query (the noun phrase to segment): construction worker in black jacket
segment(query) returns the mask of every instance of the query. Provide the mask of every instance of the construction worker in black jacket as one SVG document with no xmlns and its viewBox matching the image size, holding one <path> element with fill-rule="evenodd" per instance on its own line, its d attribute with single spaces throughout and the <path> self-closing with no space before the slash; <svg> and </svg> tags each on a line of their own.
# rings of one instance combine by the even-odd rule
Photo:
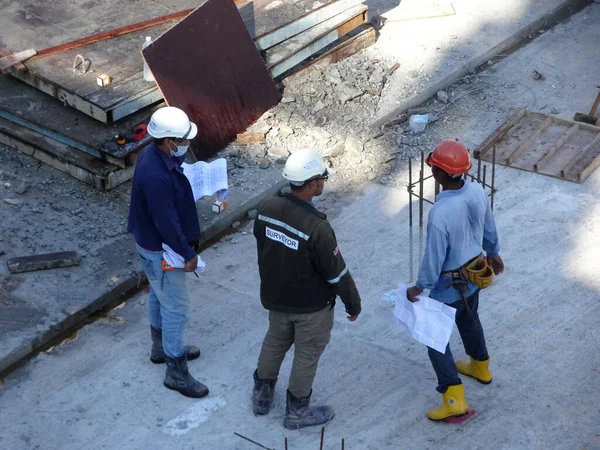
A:
<svg viewBox="0 0 600 450">
<path fill-rule="evenodd" d="M 312 198 L 321 195 L 328 176 L 327 167 L 318 153 L 310 149 L 301 149 L 292 154 L 284 166 L 283 177 L 290 181 L 291 193 L 267 199 L 261 204 L 254 226 L 254 234 L 257 240 L 258 262 L 261 281 L 261 303 L 269 312 L 269 328 L 263 343 L 254 377 L 253 406 L 255 415 L 265 415 L 271 410 L 275 386 L 282 361 L 290 347 L 295 343 L 295 353 L 288 386 L 284 426 L 290 430 L 326 423 L 335 416 L 330 406 L 309 407 L 312 387 L 319 359 L 328 343 L 333 324 L 335 299 L 339 295 L 346 308 L 348 321 L 355 321 L 361 311 L 361 301 L 353 279 L 348 270 L 337 244 L 335 234 L 325 215 L 317 210 L 312 203 Z"/>
</svg>

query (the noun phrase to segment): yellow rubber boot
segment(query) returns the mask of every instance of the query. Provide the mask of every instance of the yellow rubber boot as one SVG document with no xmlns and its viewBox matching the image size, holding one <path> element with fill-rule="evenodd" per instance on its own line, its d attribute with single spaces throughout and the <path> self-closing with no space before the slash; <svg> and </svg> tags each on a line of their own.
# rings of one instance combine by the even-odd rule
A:
<svg viewBox="0 0 600 450">
<path fill-rule="evenodd" d="M 440 408 L 428 410 L 427 416 L 430 420 L 437 421 L 443 420 L 450 417 L 465 415 L 469 410 L 469 408 L 465 398 L 463 385 L 461 383 L 460 385 L 450 386 L 444 394 L 443 392 L 443 402 Z"/>
<path fill-rule="evenodd" d="M 489 364 L 489 358 L 484 361 L 478 361 L 470 357 L 470 362 L 462 360 L 457 361 L 456 365 L 458 372 L 464 375 L 472 377 L 476 379 L 483 384 L 487 384 L 491 383 L 492 379 L 492 375 L 488 368 Z"/>
</svg>

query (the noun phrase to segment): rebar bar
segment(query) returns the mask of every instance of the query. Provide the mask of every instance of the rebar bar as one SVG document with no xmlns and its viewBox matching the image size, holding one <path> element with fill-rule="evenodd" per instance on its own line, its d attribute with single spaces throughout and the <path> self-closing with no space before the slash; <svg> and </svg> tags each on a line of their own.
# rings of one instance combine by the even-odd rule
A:
<svg viewBox="0 0 600 450">
<path fill-rule="evenodd" d="M 234 432 L 234 436 L 235 435 L 258 446 L 266 450 L 276 450 L 265 446 L 259 443 L 240 434 L 236 432 Z"/>
<path fill-rule="evenodd" d="M 480 183 L 481 177 L 480 179 L 481 171 L 481 159 L 479 156 L 477 159 L 477 182 Z"/>
<path fill-rule="evenodd" d="M 412 227 L 413 220 L 412 201 L 412 195 L 413 197 L 412 190 L 412 158 L 409 158 L 409 184 L 408 188 L 409 198 L 409 227 Z"/>
<path fill-rule="evenodd" d="M 483 180 L 482 178 L 483 185 L 484 191 L 486 187 L 486 173 L 487 165 L 484 165 L 483 170 Z"/>
<path fill-rule="evenodd" d="M 495 182 L 495 172 L 496 152 L 496 147 L 494 144 L 492 152 L 492 169 L 491 190 L 491 208 L 493 211 L 494 205 Z"/>
<path fill-rule="evenodd" d="M 321 431 L 320 444 L 320 450 L 323 450 L 324 441 L 324 437 L 325 427 L 322 427 Z"/>
<path fill-rule="evenodd" d="M 424 152 L 421 152 L 421 166 L 420 175 L 419 204 L 419 225 L 422 229 L 423 225 L 423 210 L 424 190 L 424 185 L 423 187 L 424 181 L 423 179 L 424 175 L 424 163 L 425 159 Z"/>
</svg>

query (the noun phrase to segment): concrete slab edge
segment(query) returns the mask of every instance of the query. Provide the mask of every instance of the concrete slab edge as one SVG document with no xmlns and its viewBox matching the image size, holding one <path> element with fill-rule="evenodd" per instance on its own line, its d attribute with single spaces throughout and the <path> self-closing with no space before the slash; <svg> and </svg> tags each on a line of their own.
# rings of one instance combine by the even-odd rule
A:
<svg viewBox="0 0 600 450">
<path fill-rule="evenodd" d="M 121 279 L 112 289 L 90 302 L 83 308 L 77 311 L 55 324 L 50 325 L 47 331 L 38 333 L 31 341 L 21 345 L 6 355 L 0 358 L 0 380 L 39 353 L 46 350 L 69 336 L 88 323 L 94 314 L 118 306 L 147 285 L 147 279 L 143 271 L 133 271 L 126 277 Z M 265 199 L 278 193 L 288 183 L 284 179 L 245 201 L 208 227 L 203 230 L 201 245 L 213 240 L 228 230 L 235 221 L 242 220 L 250 210 L 255 209 Z"/>
<path fill-rule="evenodd" d="M 520 46 L 531 36 L 537 36 L 539 30 L 553 28 L 559 22 L 582 10 L 590 2 L 587 0 L 567 0 L 562 4 L 551 11 L 522 28 L 506 39 L 491 49 L 471 59 L 458 69 L 442 79 L 434 83 L 417 95 L 405 101 L 393 111 L 372 123 L 371 127 L 378 129 L 390 121 L 395 119 L 403 113 L 410 109 L 423 104 L 435 96 L 437 92 L 444 89 L 461 78 L 473 72 L 496 56 L 514 51 Z"/>
</svg>

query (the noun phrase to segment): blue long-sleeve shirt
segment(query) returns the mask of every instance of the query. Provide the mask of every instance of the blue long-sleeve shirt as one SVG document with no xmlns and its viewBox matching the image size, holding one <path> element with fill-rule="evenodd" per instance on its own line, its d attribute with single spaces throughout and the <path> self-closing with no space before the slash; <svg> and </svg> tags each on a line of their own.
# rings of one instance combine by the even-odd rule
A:
<svg viewBox="0 0 600 450">
<path fill-rule="evenodd" d="M 488 256 L 498 256 L 500 248 L 494 217 L 486 194 L 480 184 L 466 181 L 461 189 L 444 191 L 439 194 L 429 214 L 427 229 L 427 237 L 423 257 L 416 284 L 419 289 L 430 289 L 430 297 L 445 303 L 452 303 L 462 298 L 459 292 L 454 286 L 446 287 L 446 283 L 451 281 L 451 277 L 441 273 L 455 270 L 485 251 Z M 478 287 L 469 281 L 466 297 L 474 294 Z"/>
<path fill-rule="evenodd" d="M 191 186 L 180 166 L 183 159 L 171 158 L 163 153 L 153 143 L 142 151 L 137 160 L 132 189 L 129 216 L 128 231 L 133 234 L 136 242 L 140 246 L 151 251 L 162 251 L 162 243 L 166 244 L 187 261 L 192 260 L 196 255 L 191 245 L 200 240 L 200 227 Z"/>
</svg>

